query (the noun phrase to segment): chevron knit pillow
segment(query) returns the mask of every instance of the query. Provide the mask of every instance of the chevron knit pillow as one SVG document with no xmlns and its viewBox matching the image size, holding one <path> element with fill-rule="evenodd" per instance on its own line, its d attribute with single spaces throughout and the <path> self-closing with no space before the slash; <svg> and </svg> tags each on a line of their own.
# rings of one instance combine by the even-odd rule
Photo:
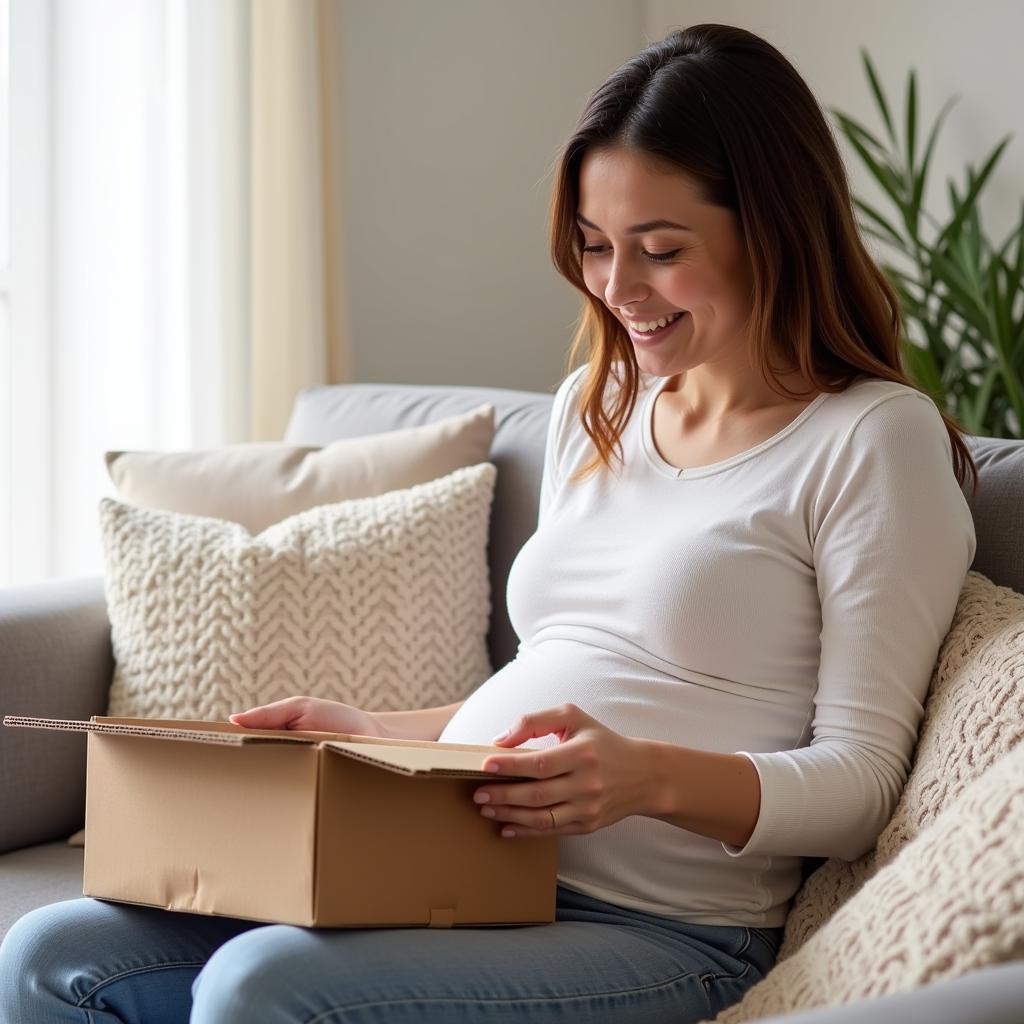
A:
<svg viewBox="0 0 1024 1024">
<path fill-rule="evenodd" d="M 273 524 L 255 536 L 237 522 L 135 506 L 105 497 L 99 503 L 106 568 L 105 585 L 115 664 L 108 711 L 110 716 L 222 720 L 232 713 L 292 695 L 309 695 L 342 701 L 372 712 L 444 705 L 463 699 L 493 672 L 485 645 L 491 605 L 486 553 L 496 468 L 486 461 L 409 488 L 314 507 Z"/>
<path fill-rule="evenodd" d="M 792 957 L 778 964 L 739 1001 L 716 1016 L 714 1024 L 739 1024 L 803 1010 L 835 1006 L 919 987 L 1024 956 L 1024 745 L 1017 745 L 974 781 L 943 812 L 870 879 Z M 873 1019 L 868 1012 L 858 1019 Z"/>
</svg>

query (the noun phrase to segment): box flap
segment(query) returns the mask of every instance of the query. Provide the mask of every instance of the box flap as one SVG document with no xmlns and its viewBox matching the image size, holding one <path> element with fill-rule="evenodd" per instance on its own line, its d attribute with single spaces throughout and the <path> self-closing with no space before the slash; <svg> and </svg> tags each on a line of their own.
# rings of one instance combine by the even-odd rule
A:
<svg viewBox="0 0 1024 1024">
<path fill-rule="evenodd" d="M 41 718 L 22 716 L 4 716 L 4 726 L 66 731 L 75 731 L 154 738 L 222 745 L 238 746 L 258 742 L 280 742 L 315 743 L 320 737 L 299 732 L 246 730 L 228 723 L 225 729 L 217 728 L 215 723 L 172 722 L 162 721 L 158 724 L 151 724 L 154 720 L 112 720 L 94 716 L 90 721 Z M 207 728 L 194 728 L 205 724 Z"/>
<path fill-rule="evenodd" d="M 405 740 L 345 734 L 294 730 L 254 730 L 226 722 L 115 718 L 94 715 L 90 720 L 67 720 L 12 715 L 4 717 L 3 724 L 7 726 L 134 736 L 229 746 L 274 743 L 322 744 L 336 753 L 366 762 L 405 775 L 440 776 L 474 778 L 519 778 L 519 776 L 484 772 L 481 767 L 485 756 L 490 753 L 508 752 L 506 748 L 489 745 L 449 744 L 425 740 Z"/>
<path fill-rule="evenodd" d="M 358 742 L 324 741 L 321 746 L 338 754 L 360 760 L 397 773 L 410 776 L 434 776 L 495 779 L 519 777 L 482 771 L 483 758 L 482 751 L 493 752 L 498 748 L 467 749 L 463 746 L 434 743 L 418 747 L 375 745 Z"/>
</svg>

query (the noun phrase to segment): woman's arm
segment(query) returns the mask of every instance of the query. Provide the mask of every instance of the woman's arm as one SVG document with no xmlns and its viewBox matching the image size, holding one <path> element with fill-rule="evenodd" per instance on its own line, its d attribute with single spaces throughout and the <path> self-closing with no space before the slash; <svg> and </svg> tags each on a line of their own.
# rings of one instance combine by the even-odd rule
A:
<svg viewBox="0 0 1024 1024">
<path fill-rule="evenodd" d="M 372 713 L 380 729 L 379 735 L 384 738 L 429 740 L 436 741 L 448 723 L 465 701 L 460 701 L 446 706 L 416 710 Z"/>
<path fill-rule="evenodd" d="M 753 763 L 745 755 L 707 752 L 655 740 L 637 740 L 648 761 L 651 805 L 638 813 L 661 820 L 689 831 L 739 847 L 746 845 L 756 825 L 760 809 L 760 780 Z"/>
</svg>

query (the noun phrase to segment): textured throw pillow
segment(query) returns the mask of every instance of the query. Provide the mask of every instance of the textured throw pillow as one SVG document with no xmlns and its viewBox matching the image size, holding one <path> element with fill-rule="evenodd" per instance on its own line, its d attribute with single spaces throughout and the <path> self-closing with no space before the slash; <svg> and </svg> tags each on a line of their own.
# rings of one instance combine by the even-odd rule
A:
<svg viewBox="0 0 1024 1024">
<path fill-rule="evenodd" d="M 978 572 L 968 572 L 949 631 L 942 644 L 926 698 L 923 718 L 908 780 L 893 815 L 871 852 L 853 862 L 830 859 L 811 875 L 797 893 L 786 922 L 779 963 L 795 953 L 861 886 L 920 832 L 973 781 L 1024 737 L 1024 594 L 997 585 Z"/>
<path fill-rule="evenodd" d="M 285 519 L 254 536 L 241 525 L 221 519 L 143 508 L 106 497 L 100 500 L 106 595 L 115 664 L 108 714 L 112 716 L 223 720 L 231 713 L 292 695 L 310 695 L 342 701 L 370 711 L 431 707 L 460 701 L 493 672 L 485 643 L 491 606 L 486 553 L 496 468 L 486 461 L 425 483 L 372 497 L 320 505 Z"/>
<path fill-rule="evenodd" d="M 739 1024 L 768 1016 L 837 1005 L 913 989 L 990 965 L 1024 957 L 1024 745 L 1018 745 L 975 780 L 922 832 L 872 878 L 793 956 L 779 964 L 738 1003 L 719 1013 L 714 1024 Z"/>
<path fill-rule="evenodd" d="M 373 496 L 433 480 L 462 467 L 486 463 L 495 434 L 494 407 L 487 402 L 466 413 L 445 418 L 427 425 L 337 441 L 320 448 L 273 442 L 242 443 L 217 449 L 178 452 L 114 451 L 106 453 L 107 470 L 121 500 L 146 507 L 226 519 L 243 525 L 252 535 L 289 516 L 321 504 Z"/>
</svg>

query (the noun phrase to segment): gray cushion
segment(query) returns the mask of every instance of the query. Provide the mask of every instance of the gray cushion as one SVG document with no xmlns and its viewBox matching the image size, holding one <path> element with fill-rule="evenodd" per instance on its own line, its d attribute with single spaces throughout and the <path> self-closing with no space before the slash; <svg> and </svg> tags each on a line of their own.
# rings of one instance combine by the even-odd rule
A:
<svg viewBox="0 0 1024 1024">
<path fill-rule="evenodd" d="M 0 588 L 0 714 L 79 719 L 105 713 L 113 666 L 109 626 L 101 577 L 87 577 Z M 0 852 L 71 835 L 83 825 L 86 751 L 82 735 L 0 727 Z"/>
<path fill-rule="evenodd" d="M 58 842 L 33 847 L 5 854 L 0 859 L 0 939 L 17 919 L 31 910 L 48 904 L 81 897 L 83 885 L 83 849 Z"/>
<path fill-rule="evenodd" d="M 966 491 L 973 515 L 978 541 L 976 556 L 971 568 L 983 574 L 997 584 L 1024 593 L 1024 441 L 982 437 L 968 437 L 968 444 L 979 471 L 978 493 L 972 498 L 968 485 Z"/>
</svg>

